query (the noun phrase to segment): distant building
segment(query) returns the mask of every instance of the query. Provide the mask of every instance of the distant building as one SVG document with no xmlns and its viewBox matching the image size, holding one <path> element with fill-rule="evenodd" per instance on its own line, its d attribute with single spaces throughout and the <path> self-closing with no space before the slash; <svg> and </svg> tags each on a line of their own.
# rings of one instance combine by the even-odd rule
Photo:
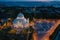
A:
<svg viewBox="0 0 60 40">
<path fill-rule="evenodd" d="M 22 29 L 22 30 L 28 27 L 29 25 L 29 20 L 26 19 L 22 13 L 20 13 L 18 14 L 16 19 L 14 19 L 13 24 L 14 28 L 13 26 L 12 29 L 19 31 Z"/>
</svg>

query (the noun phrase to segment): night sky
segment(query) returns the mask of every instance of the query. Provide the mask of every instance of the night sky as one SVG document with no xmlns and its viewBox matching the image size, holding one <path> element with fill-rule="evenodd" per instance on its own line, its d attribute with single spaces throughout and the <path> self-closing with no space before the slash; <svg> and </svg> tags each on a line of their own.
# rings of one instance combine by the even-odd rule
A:
<svg viewBox="0 0 60 40">
<path fill-rule="evenodd" d="M 60 0 L 0 0 L 1 1 L 43 1 L 41 2 L 48 1 L 60 1 Z"/>
</svg>

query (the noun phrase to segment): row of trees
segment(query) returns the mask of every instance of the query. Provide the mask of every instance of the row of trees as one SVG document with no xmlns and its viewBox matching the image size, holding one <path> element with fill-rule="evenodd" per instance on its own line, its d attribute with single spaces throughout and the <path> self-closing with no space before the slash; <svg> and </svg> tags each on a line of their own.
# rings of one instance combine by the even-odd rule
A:
<svg viewBox="0 0 60 40">
<path fill-rule="evenodd" d="M 20 7 L 13 7 L 15 8 L 11 7 L 6 7 L 4 8 L 0 8 L 0 18 L 7 18 L 8 17 L 15 18 L 19 12 L 22 12 L 25 16 L 26 18 L 30 18 L 30 19 L 34 18 L 38 18 L 51 19 L 60 19 L 60 14 L 59 10 L 60 8 L 56 8 L 50 7 L 49 8 L 45 7 L 46 8 L 42 7 L 35 7 L 29 8 L 31 7 L 23 8 L 25 7 L 18 8 Z"/>
</svg>

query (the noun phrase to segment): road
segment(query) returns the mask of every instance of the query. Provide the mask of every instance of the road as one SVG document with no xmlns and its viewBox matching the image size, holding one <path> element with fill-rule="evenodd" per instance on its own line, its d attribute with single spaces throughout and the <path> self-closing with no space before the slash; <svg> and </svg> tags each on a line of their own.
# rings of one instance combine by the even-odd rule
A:
<svg viewBox="0 0 60 40">
<path fill-rule="evenodd" d="M 57 20 L 54 25 L 54 27 L 53 25 L 49 31 L 47 31 L 47 32 L 41 39 L 40 36 L 37 35 L 37 33 L 34 33 L 33 36 L 34 40 L 50 40 L 49 37 L 54 31 L 58 26 L 60 24 L 60 20 Z"/>
</svg>

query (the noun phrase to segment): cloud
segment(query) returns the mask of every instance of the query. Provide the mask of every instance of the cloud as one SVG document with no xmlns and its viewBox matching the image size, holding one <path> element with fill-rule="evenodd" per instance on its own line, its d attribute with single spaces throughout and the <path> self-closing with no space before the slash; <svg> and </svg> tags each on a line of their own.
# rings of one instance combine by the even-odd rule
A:
<svg viewBox="0 0 60 40">
<path fill-rule="evenodd" d="M 38 1 L 50 1 L 48 0 L 35 0 Z"/>
</svg>

